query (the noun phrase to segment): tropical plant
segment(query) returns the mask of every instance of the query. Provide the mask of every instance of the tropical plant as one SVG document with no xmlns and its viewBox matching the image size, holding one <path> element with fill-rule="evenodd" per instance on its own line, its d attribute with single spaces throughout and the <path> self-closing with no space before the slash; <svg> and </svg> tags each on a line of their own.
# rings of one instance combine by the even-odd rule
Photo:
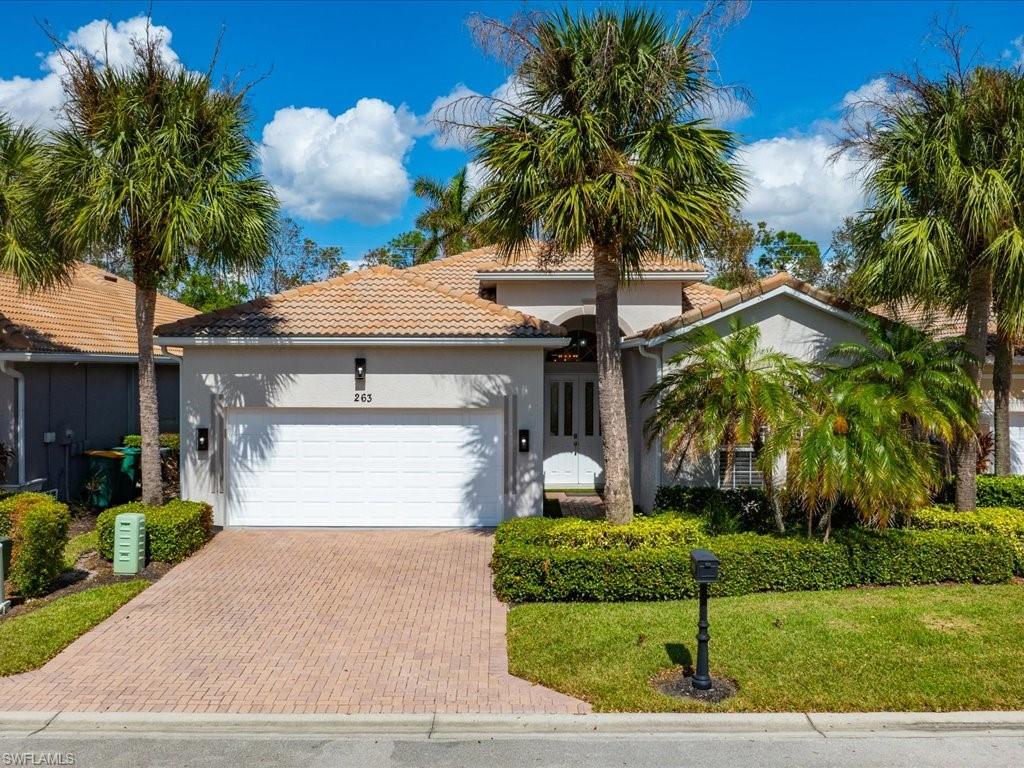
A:
<svg viewBox="0 0 1024 768">
<path fill-rule="evenodd" d="M 977 419 L 977 406 L 980 390 L 964 369 L 969 358 L 959 338 L 937 339 L 927 330 L 866 316 L 861 319 L 861 328 L 865 338 L 864 342 L 846 342 L 832 346 L 828 358 L 839 366 L 833 370 L 830 380 L 856 389 L 859 396 L 874 402 L 874 410 L 890 414 L 902 428 L 910 429 L 917 439 L 937 438 L 950 443 L 972 428 Z"/>
<path fill-rule="evenodd" d="M 929 503 L 939 483 L 937 463 L 926 440 L 919 438 L 908 424 L 902 423 L 898 411 L 883 406 L 874 398 L 878 388 L 836 371 L 827 375 L 811 390 L 805 407 L 792 411 L 795 418 L 769 434 L 762 452 L 762 462 L 769 463 L 786 456 L 786 496 L 804 507 L 807 517 L 807 534 L 812 535 L 814 517 L 820 514 L 826 542 L 829 538 L 835 509 L 842 502 L 849 504 L 863 524 L 886 527 L 893 516 Z"/>
<path fill-rule="evenodd" d="M 427 206 L 415 220 L 416 226 L 429 234 L 416 250 L 414 262 L 419 263 L 432 260 L 441 256 L 450 256 L 486 244 L 481 226 L 485 213 L 484 202 L 481 190 L 472 188 L 468 180 L 468 167 L 463 167 L 447 183 L 422 176 L 414 181 L 413 190 L 416 196 L 427 201 Z"/>
<path fill-rule="evenodd" d="M 1020 225 L 1024 204 L 1019 180 L 1024 176 L 1024 103 L 1017 73 L 989 68 L 963 69 L 957 61 L 953 71 L 933 81 L 920 74 L 892 78 L 893 96 L 872 105 L 873 119 L 851 130 L 843 145 L 864 163 L 869 206 L 857 227 L 856 246 L 862 257 L 857 278 L 874 296 L 894 301 L 905 297 L 966 312 L 966 349 L 970 356 L 965 371 L 979 385 L 986 346 L 995 275 L 1004 301 L 1020 307 L 1024 287 L 1024 232 Z M 977 420 L 958 443 L 956 505 L 959 510 L 973 509 L 976 501 Z"/>
<path fill-rule="evenodd" d="M 17 126 L 10 120 L 0 113 L 0 270 L 21 274 L 46 250 L 44 234 L 45 228 L 41 209 L 37 202 L 39 180 L 43 167 L 43 144 L 40 135 L 30 128 Z"/>
<path fill-rule="evenodd" d="M 762 347 L 760 327 L 756 325 L 743 326 L 739 318 L 733 318 L 727 335 L 721 336 L 710 326 L 699 327 L 682 337 L 683 348 L 670 359 L 666 374 L 643 395 L 643 403 L 655 402 L 655 409 L 644 425 L 649 440 L 661 439 L 666 450 L 680 460 L 698 460 L 721 450 L 726 456 L 725 475 L 731 474 L 737 447 L 744 445 L 760 446 L 765 436 L 800 421 L 803 401 L 812 385 L 809 366 L 794 357 Z M 767 489 L 772 492 L 772 463 L 758 461 L 768 478 Z M 780 530 L 784 528 L 781 510 L 775 503 L 776 523 Z"/>
<path fill-rule="evenodd" d="M 697 258 L 718 224 L 737 204 L 744 187 L 738 169 L 729 161 L 735 149 L 735 136 L 699 118 L 700 108 L 712 97 L 711 57 L 707 47 L 709 18 L 704 16 L 683 27 L 669 27 L 655 11 L 629 7 L 621 13 L 606 9 L 574 15 L 569 9 L 518 17 L 511 23 L 477 19 L 477 35 L 510 65 L 517 84 L 515 100 L 484 99 L 484 117 L 471 126 L 479 161 L 486 170 L 486 233 L 497 244 L 500 257 L 513 260 L 540 237 L 553 257 L 582 253 L 593 254 L 599 395 L 605 474 L 604 502 L 609 521 L 627 523 L 633 513 L 618 312 L 618 289 L 625 278 L 642 279 L 644 254 L 678 254 Z"/>
<path fill-rule="evenodd" d="M 159 38 L 149 29 L 146 39 L 134 41 L 134 57 L 126 67 L 116 67 L 76 50 L 60 48 L 68 72 L 63 81 L 66 99 L 62 122 L 45 146 L 42 191 L 51 250 L 39 250 L 15 267 L 24 285 L 48 285 L 68 277 L 82 253 L 123 252 L 131 265 L 136 291 L 143 501 L 160 503 L 161 489 L 157 395 L 153 355 L 154 311 L 158 286 L 170 275 L 186 273 L 191 262 L 211 265 L 226 273 L 243 273 L 258 267 L 268 250 L 278 205 L 269 185 L 258 173 L 256 149 L 249 135 L 245 92 L 226 84 L 215 88 L 208 73 L 195 73 L 162 58 Z"/>
</svg>

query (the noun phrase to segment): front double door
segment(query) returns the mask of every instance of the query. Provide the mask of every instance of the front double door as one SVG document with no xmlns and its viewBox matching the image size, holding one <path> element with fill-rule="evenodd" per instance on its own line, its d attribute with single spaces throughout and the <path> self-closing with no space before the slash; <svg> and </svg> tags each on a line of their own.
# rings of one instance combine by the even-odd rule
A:
<svg viewBox="0 0 1024 768">
<path fill-rule="evenodd" d="M 546 487 L 592 487 L 603 483 L 603 464 L 596 374 L 550 374 L 545 376 L 545 439 L 544 482 Z"/>
</svg>

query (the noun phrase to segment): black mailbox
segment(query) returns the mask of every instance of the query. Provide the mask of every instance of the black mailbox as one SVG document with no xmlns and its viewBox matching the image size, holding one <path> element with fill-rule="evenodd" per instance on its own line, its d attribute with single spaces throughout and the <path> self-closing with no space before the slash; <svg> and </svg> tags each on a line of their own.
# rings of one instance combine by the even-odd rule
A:
<svg viewBox="0 0 1024 768">
<path fill-rule="evenodd" d="M 12 548 L 12 539 L 5 537 L 0 537 L 0 573 L 4 574 L 3 579 L 9 575 L 11 562 Z M 0 596 L 3 593 L 2 584 L 0 584 Z"/>
<path fill-rule="evenodd" d="M 719 573 L 719 561 L 718 557 L 708 550 L 702 549 L 696 549 L 691 551 L 691 570 L 693 577 L 698 584 L 711 584 L 718 581 Z"/>
</svg>

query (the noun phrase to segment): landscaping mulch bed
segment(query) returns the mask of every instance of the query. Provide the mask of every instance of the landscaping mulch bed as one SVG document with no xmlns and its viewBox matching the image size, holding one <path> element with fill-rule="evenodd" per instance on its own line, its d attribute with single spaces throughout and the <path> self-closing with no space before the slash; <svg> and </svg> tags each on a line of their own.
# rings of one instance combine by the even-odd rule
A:
<svg viewBox="0 0 1024 768">
<path fill-rule="evenodd" d="M 26 614 L 44 606 L 56 599 L 100 586 L 143 579 L 151 582 L 157 580 L 167 573 L 173 566 L 167 563 L 150 562 L 140 574 L 132 576 L 122 576 L 113 574 L 112 565 L 101 558 L 97 552 L 91 551 L 83 554 L 76 563 L 75 568 L 62 574 L 51 592 L 44 597 L 25 601 L 16 596 L 11 597 L 12 606 L 0 620 Z M 97 515 L 90 510 L 78 508 L 74 510 L 68 536 L 73 537 L 95 530 Z"/>
<path fill-rule="evenodd" d="M 674 667 L 663 672 L 653 678 L 651 682 L 653 688 L 659 693 L 676 698 L 688 699 L 712 704 L 721 702 L 737 693 L 738 687 L 735 681 L 720 677 L 712 677 L 712 687 L 707 690 L 699 690 L 692 686 L 692 670 L 681 667 Z"/>
</svg>

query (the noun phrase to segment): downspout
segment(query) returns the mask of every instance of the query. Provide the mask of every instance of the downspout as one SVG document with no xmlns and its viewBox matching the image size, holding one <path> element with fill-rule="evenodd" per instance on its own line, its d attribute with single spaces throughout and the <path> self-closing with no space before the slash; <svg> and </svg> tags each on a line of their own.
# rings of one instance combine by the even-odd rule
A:
<svg viewBox="0 0 1024 768">
<path fill-rule="evenodd" d="M 17 380 L 17 445 L 18 467 L 18 484 L 23 486 L 26 482 L 25 455 L 25 431 L 24 427 L 25 417 L 25 387 L 24 374 L 12 368 L 7 360 L 0 359 L 0 372 Z"/>
<path fill-rule="evenodd" d="M 656 379 L 656 383 L 661 382 L 663 371 L 663 362 L 660 348 L 655 352 L 650 351 L 647 341 L 636 348 L 641 356 L 655 361 Z M 662 484 L 663 476 L 662 442 L 660 439 L 655 441 L 654 449 L 656 465 L 656 473 L 655 480 L 658 487 Z M 641 428 L 641 440 L 639 441 L 642 445 L 643 440 L 642 427 Z M 643 465 L 638 462 L 638 467 Z"/>
</svg>

